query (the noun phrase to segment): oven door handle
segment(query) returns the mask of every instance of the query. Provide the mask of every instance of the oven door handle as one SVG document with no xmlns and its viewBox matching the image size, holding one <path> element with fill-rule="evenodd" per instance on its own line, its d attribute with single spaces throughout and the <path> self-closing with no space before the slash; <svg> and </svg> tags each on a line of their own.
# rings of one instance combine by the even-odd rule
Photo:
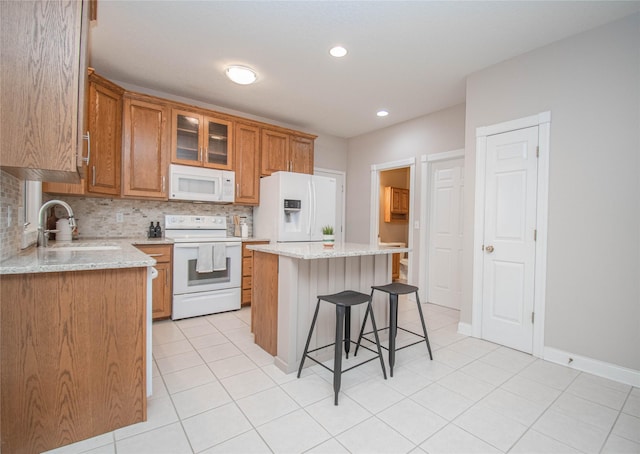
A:
<svg viewBox="0 0 640 454">
<path fill-rule="evenodd" d="M 213 246 L 215 244 L 223 244 L 228 247 L 240 247 L 242 243 L 236 242 L 207 242 L 205 243 L 174 243 L 174 248 L 186 249 L 189 248 L 197 248 L 202 244 L 209 244 Z"/>
</svg>

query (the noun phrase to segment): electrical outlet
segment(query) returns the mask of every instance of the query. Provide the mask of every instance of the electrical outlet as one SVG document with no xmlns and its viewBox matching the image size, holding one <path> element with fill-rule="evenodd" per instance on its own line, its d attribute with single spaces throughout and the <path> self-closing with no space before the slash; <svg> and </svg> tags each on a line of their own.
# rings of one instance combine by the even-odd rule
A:
<svg viewBox="0 0 640 454">
<path fill-rule="evenodd" d="M 420 224 L 419 221 L 414 221 L 414 229 L 418 229 L 420 228 Z"/>
<path fill-rule="evenodd" d="M 117 212 L 116 215 L 116 222 L 118 223 L 122 223 L 123 221 L 123 213 L 121 212 Z"/>
<path fill-rule="evenodd" d="M 6 208 L 8 208 L 7 213 L 7 227 L 11 227 L 12 223 L 12 208 L 10 205 Z"/>
</svg>

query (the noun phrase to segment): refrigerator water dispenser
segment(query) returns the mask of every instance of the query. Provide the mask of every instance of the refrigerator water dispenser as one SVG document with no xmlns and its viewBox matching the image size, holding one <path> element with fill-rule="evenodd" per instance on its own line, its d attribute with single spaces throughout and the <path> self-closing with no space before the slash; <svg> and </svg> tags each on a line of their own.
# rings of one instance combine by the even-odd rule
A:
<svg viewBox="0 0 640 454">
<path fill-rule="evenodd" d="M 300 232 L 301 230 L 300 216 L 301 212 L 301 200 L 285 199 L 284 202 L 284 230 L 287 232 Z"/>
</svg>

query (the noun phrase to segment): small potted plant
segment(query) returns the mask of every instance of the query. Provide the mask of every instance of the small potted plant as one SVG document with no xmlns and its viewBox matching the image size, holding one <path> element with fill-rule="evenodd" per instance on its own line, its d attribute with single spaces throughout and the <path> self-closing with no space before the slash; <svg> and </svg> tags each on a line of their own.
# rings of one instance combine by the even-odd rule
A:
<svg viewBox="0 0 640 454">
<path fill-rule="evenodd" d="M 333 226 L 327 225 L 322 227 L 323 241 L 323 246 L 327 248 L 333 248 L 335 240 L 334 231 Z"/>
</svg>

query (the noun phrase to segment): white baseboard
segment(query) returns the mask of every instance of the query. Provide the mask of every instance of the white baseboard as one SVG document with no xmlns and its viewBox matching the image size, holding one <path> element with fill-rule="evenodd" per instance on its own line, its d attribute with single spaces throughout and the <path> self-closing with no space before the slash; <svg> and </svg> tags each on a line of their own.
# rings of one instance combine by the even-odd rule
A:
<svg viewBox="0 0 640 454">
<path fill-rule="evenodd" d="M 578 370 L 637 387 L 640 387 L 640 371 L 627 368 L 613 364 L 563 351 L 548 347 L 544 347 L 543 355 L 543 359 L 555 363 Z"/>
<path fill-rule="evenodd" d="M 459 322 L 458 325 L 458 333 L 464 335 L 468 336 L 472 336 L 472 328 L 471 324 L 467 323 Z"/>
</svg>

